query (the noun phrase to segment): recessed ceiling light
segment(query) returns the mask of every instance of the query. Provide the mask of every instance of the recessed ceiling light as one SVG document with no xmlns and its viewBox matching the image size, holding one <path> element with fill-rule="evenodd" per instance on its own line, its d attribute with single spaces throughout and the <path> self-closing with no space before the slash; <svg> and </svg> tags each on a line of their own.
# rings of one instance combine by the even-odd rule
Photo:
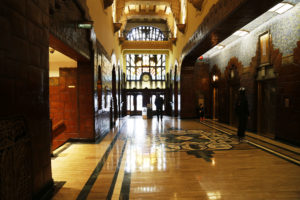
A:
<svg viewBox="0 0 300 200">
<path fill-rule="evenodd" d="M 275 12 L 275 11 L 283 6 L 283 3 L 280 3 L 276 5 L 269 10 L 271 12 Z"/>
<path fill-rule="evenodd" d="M 249 32 L 244 30 L 240 30 L 236 31 L 233 35 L 234 35 L 242 37 L 248 34 L 249 34 Z"/>
<path fill-rule="evenodd" d="M 275 12 L 279 14 L 283 14 L 284 13 L 293 7 L 293 5 L 288 3 L 280 3 L 278 4 L 269 10 L 271 12 Z"/>
<path fill-rule="evenodd" d="M 217 46 L 216 44 L 216 48 L 221 49 L 222 49 L 226 46 L 218 44 Z"/>
</svg>

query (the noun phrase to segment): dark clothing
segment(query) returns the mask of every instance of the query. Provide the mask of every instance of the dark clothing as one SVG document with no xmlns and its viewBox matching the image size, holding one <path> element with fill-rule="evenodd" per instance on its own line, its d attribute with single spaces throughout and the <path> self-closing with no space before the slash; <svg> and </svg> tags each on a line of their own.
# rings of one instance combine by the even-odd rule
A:
<svg viewBox="0 0 300 200">
<path fill-rule="evenodd" d="M 238 117 L 238 123 L 239 121 L 238 128 L 238 132 L 237 134 L 240 139 L 245 137 L 245 133 L 247 122 L 248 117 L 249 115 L 248 102 L 246 98 L 246 96 L 240 96 L 236 104 L 235 110 Z"/>
<path fill-rule="evenodd" d="M 162 108 L 157 108 L 156 113 L 157 111 L 157 118 L 159 121 L 159 115 L 162 120 Z"/>
<path fill-rule="evenodd" d="M 159 116 L 160 116 L 162 120 L 162 109 L 164 101 L 162 97 L 156 97 L 155 102 L 156 108 L 157 118 L 159 121 Z"/>
<path fill-rule="evenodd" d="M 199 110 L 200 119 L 201 118 L 205 117 L 204 116 L 204 107 L 202 105 Z"/>
</svg>

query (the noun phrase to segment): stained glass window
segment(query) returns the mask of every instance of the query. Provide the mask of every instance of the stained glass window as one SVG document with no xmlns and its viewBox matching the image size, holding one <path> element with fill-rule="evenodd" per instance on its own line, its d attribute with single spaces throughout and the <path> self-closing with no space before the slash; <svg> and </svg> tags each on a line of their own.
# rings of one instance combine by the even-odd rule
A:
<svg viewBox="0 0 300 200">
<path fill-rule="evenodd" d="M 127 40 L 134 41 L 160 41 L 167 40 L 167 38 L 161 30 L 157 28 L 149 26 L 141 26 L 133 28 L 127 33 L 126 38 Z"/>
<path fill-rule="evenodd" d="M 150 72 L 152 80 L 155 80 L 156 76 L 156 74 L 155 67 L 151 67 L 150 70 Z"/>
<path fill-rule="evenodd" d="M 158 67 L 157 70 L 157 80 L 161 80 L 161 76 L 162 78 L 161 73 L 161 67 Z"/>
<path fill-rule="evenodd" d="M 138 81 L 141 80 L 141 76 L 145 73 L 150 73 L 151 75 L 151 79 L 154 80 L 165 80 L 165 76 L 166 72 L 165 73 L 166 59 L 166 55 L 164 54 L 156 54 L 158 55 L 150 54 L 128 54 L 125 56 L 126 60 L 126 73 L 127 80 L 134 80 Z"/>
<path fill-rule="evenodd" d="M 141 77 L 142 73 L 142 67 L 138 67 L 137 70 L 137 79 L 138 81 Z"/>
</svg>

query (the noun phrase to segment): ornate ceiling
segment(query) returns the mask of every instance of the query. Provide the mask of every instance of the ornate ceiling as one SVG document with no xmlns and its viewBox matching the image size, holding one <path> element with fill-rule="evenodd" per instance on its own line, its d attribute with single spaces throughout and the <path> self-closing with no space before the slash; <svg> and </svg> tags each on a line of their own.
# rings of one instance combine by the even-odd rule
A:
<svg viewBox="0 0 300 200">
<path fill-rule="evenodd" d="M 121 30 L 124 30 L 126 25 L 129 20 L 133 21 L 137 21 L 141 23 L 144 21 L 149 23 L 154 22 L 154 23 L 161 22 L 168 25 L 169 30 L 173 31 L 175 25 L 173 24 L 179 23 L 180 11 L 180 0 L 162 0 L 164 1 L 156 0 L 140 0 L 136 1 L 132 0 L 117 0 L 113 6 L 115 7 L 115 14 L 114 23 L 122 23 L 122 27 Z"/>
</svg>

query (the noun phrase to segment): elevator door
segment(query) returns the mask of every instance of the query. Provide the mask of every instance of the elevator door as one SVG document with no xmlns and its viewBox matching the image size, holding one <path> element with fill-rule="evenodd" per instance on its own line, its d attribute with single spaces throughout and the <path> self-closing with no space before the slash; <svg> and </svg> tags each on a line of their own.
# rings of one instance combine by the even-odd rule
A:
<svg viewBox="0 0 300 200">
<path fill-rule="evenodd" d="M 260 133 L 262 134 L 273 138 L 275 135 L 275 128 L 276 104 L 276 84 L 275 80 L 268 80 L 260 83 L 261 85 L 261 97 L 260 101 L 261 106 L 260 107 L 260 122 Z"/>
<path fill-rule="evenodd" d="M 218 88 L 213 88 L 213 119 L 216 120 L 219 118 L 218 113 L 218 106 L 219 108 L 218 99 Z"/>
<path fill-rule="evenodd" d="M 229 98 L 230 105 L 229 106 L 230 110 L 229 113 L 230 125 L 237 127 L 238 122 L 237 117 L 235 110 L 235 105 L 238 97 L 238 93 L 239 85 L 235 85 L 237 86 L 232 86 L 230 87 L 229 96 L 230 100 Z"/>
</svg>

